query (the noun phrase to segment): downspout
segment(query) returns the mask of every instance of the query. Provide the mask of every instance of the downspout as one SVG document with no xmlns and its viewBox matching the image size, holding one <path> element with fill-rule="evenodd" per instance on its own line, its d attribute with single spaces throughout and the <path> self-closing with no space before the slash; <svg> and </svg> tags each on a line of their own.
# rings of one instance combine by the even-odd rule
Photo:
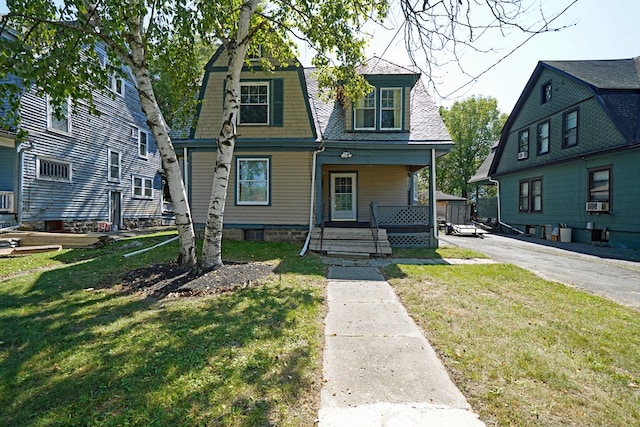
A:
<svg viewBox="0 0 640 427">
<path fill-rule="evenodd" d="M 500 186 L 499 181 L 493 179 L 489 177 L 488 179 L 490 183 L 495 183 L 497 187 L 497 214 L 498 218 L 497 219 L 499 224 L 507 228 L 520 234 L 521 235 L 526 234 L 522 231 L 518 229 L 503 222 L 502 223 L 501 216 L 501 211 L 500 190 Z"/>
<path fill-rule="evenodd" d="M 309 228 L 306 240 L 302 249 L 298 256 L 304 256 L 308 248 L 313 228 L 313 217 L 315 197 L 315 187 L 317 163 L 317 155 L 321 153 L 325 150 L 324 141 L 318 150 L 314 150 L 312 158 L 312 165 L 311 188 L 311 192 L 309 214 Z"/>
<path fill-rule="evenodd" d="M 185 192 L 188 198 L 189 196 L 189 181 L 188 176 L 189 178 L 188 169 L 188 149 L 185 145 L 183 148 L 183 171 L 184 175 L 183 180 L 185 188 Z"/>
</svg>

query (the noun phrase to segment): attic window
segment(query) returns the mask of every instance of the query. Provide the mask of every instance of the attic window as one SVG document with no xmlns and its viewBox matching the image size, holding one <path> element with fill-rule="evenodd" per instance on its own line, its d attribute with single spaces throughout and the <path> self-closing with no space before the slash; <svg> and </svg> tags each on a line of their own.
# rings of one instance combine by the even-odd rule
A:
<svg viewBox="0 0 640 427">
<path fill-rule="evenodd" d="M 380 125 L 381 129 L 401 129 L 402 127 L 401 123 L 402 111 L 402 90 L 399 88 L 394 88 L 392 89 L 381 89 L 381 113 Z"/>
<path fill-rule="evenodd" d="M 269 84 L 266 82 L 258 82 L 254 83 L 241 83 L 240 100 L 240 123 L 245 124 L 269 124 Z"/>
<path fill-rule="evenodd" d="M 552 98 L 552 86 L 551 82 L 547 82 L 542 86 L 541 91 L 541 103 L 544 104 L 550 102 Z"/>
<path fill-rule="evenodd" d="M 359 100 L 354 110 L 355 122 L 355 129 L 376 129 L 376 101 L 375 90 L 363 98 Z"/>
</svg>

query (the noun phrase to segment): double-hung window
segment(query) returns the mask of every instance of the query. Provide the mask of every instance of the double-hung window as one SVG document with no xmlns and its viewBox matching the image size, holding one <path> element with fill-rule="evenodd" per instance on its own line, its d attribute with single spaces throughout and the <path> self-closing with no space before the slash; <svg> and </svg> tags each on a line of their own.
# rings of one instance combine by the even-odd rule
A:
<svg viewBox="0 0 640 427">
<path fill-rule="evenodd" d="M 563 114 L 563 148 L 572 147 L 578 145 L 578 109 L 574 109 Z"/>
<path fill-rule="evenodd" d="M 152 179 L 133 175 L 132 178 L 132 193 L 134 198 L 153 199 L 153 194 Z"/>
<path fill-rule="evenodd" d="M 611 209 L 610 205 L 611 201 L 611 179 L 612 171 L 611 167 L 592 169 L 588 171 L 589 187 L 588 202 L 609 202 L 609 209 Z"/>
<path fill-rule="evenodd" d="M 544 122 L 537 125 L 537 149 L 538 155 L 546 154 L 549 153 L 550 131 L 550 124 L 549 120 Z"/>
<path fill-rule="evenodd" d="M 108 181 L 119 182 L 121 178 L 121 154 L 118 152 L 112 150 L 108 150 Z"/>
<path fill-rule="evenodd" d="M 517 155 L 518 160 L 523 160 L 528 158 L 529 150 L 529 130 L 525 129 L 518 133 L 518 157 Z"/>
<path fill-rule="evenodd" d="M 376 129 L 376 96 L 375 91 L 373 91 L 357 102 L 354 112 L 354 129 Z"/>
<path fill-rule="evenodd" d="M 48 129 L 69 134 L 71 133 L 71 127 L 70 110 L 71 112 L 70 100 L 68 99 L 60 105 L 56 106 L 51 103 L 51 99 L 47 96 L 47 107 L 48 117 L 47 123 Z"/>
<path fill-rule="evenodd" d="M 142 158 L 147 158 L 148 156 L 148 147 L 149 135 L 146 131 L 138 130 L 138 156 Z"/>
<path fill-rule="evenodd" d="M 397 129 L 402 129 L 401 119 L 402 121 L 402 91 L 400 88 L 386 89 L 382 88 L 380 92 L 381 103 L 380 106 L 380 128 L 384 130 Z"/>
<path fill-rule="evenodd" d="M 239 122 L 242 124 L 269 125 L 269 83 L 265 82 L 241 82 L 240 87 L 240 118 Z"/>
<path fill-rule="evenodd" d="M 114 71 L 108 74 L 107 81 L 107 88 L 111 91 L 121 96 L 125 97 L 125 82 L 123 78 L 119 76 L 117 72 Z M 107 55 L 99 53 L 102 60 L 102 67 L 105 69 L 109 68 L 109 63 Z"/>
<path fill-rule="evenodd" d="M 270 201 L 270 158 L 236 158 L 236 204 L 241 205 L 269 205 Z"/>
<path fill-rule="evenodd" d="M 62 161 L 56 159 L 37 157 L 36 160 L 36 178 L 44 180 L 72 183 L 72 164 L 68 162 Z"/>
<path fill-rule="evenodd" d="M 542 178 L 536 178 L 534 179 L 520 181 L 519 188 L 519 212 L 542 212 Z"/>
</svg>

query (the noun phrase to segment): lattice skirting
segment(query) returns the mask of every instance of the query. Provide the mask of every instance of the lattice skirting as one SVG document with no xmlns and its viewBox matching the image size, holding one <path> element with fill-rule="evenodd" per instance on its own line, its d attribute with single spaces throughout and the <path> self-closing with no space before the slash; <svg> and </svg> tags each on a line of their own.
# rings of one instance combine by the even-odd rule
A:
<svg viewBox="0 0 640 427">
<path fill-rule="evenodd" d="M 389 242 L 392 247 L 430 247 L 430 233 L 389 233 L 388 238 Z"/>
</svg>

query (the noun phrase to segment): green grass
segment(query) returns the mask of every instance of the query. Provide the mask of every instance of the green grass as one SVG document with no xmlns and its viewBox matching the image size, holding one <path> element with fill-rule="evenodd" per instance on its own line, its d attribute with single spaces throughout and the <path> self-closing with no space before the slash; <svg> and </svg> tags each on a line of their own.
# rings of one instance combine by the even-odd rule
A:
<svg viewBox="0 0 640 427">
<path fill-rule="evenodd" d="M 0 260 L 0 272 L 10 265 L 14 275 L 0 280 L 0 425 L 42 426 L 46 425 L 155 426 L 179 425 L 244 426 L 271 425 L 285 426 L 312 425 L 317 415 L 321 373 L 322 322 L 324 315 L 324 270 L 320 259 L 314 256 L 298 257 L 299 246 L 285 243 L 224 242 L 224 259 L 277 262 L 277 273 L 268 282 L 232 293 L 211 297 L 154 299 L 118 291 L 118 280 L 125 272 L 144 266 L 176 259 L 177 243 L 172 243 L 138 256 L 122 259 L 124 241 L 99 249 L 73 250 L 37 255 L 32 263 L 28 258 Z M 160 234 L 138 239 L 145 247 L 166 239 L 167 235 Z"/>
<path fill-rule="evenodd" d="M 474 408 L 488 425 L 539 426 L 562 425 L 596 426 L 600 425 L 617 426 L 640 425 L 640 318 L 638 311 L 618 305 L 606 299 L 539 278 L 525 270 L 509 265 L 426 266 L 392 265 L 385 272 L 410 313 L 423 329 L 430 341 L 441 355 L 453 378 Z"/>
<path fill-rule="evenodd" d="M 392 257 L 395 258 L 406 258 L 429 259 L 447 258 L 462 259 L 484 258 L 488 258 L 485 254 L 464 248 L 450 246 L 452 247 L 428 248 L 393 248 Z"/>
</svg>

